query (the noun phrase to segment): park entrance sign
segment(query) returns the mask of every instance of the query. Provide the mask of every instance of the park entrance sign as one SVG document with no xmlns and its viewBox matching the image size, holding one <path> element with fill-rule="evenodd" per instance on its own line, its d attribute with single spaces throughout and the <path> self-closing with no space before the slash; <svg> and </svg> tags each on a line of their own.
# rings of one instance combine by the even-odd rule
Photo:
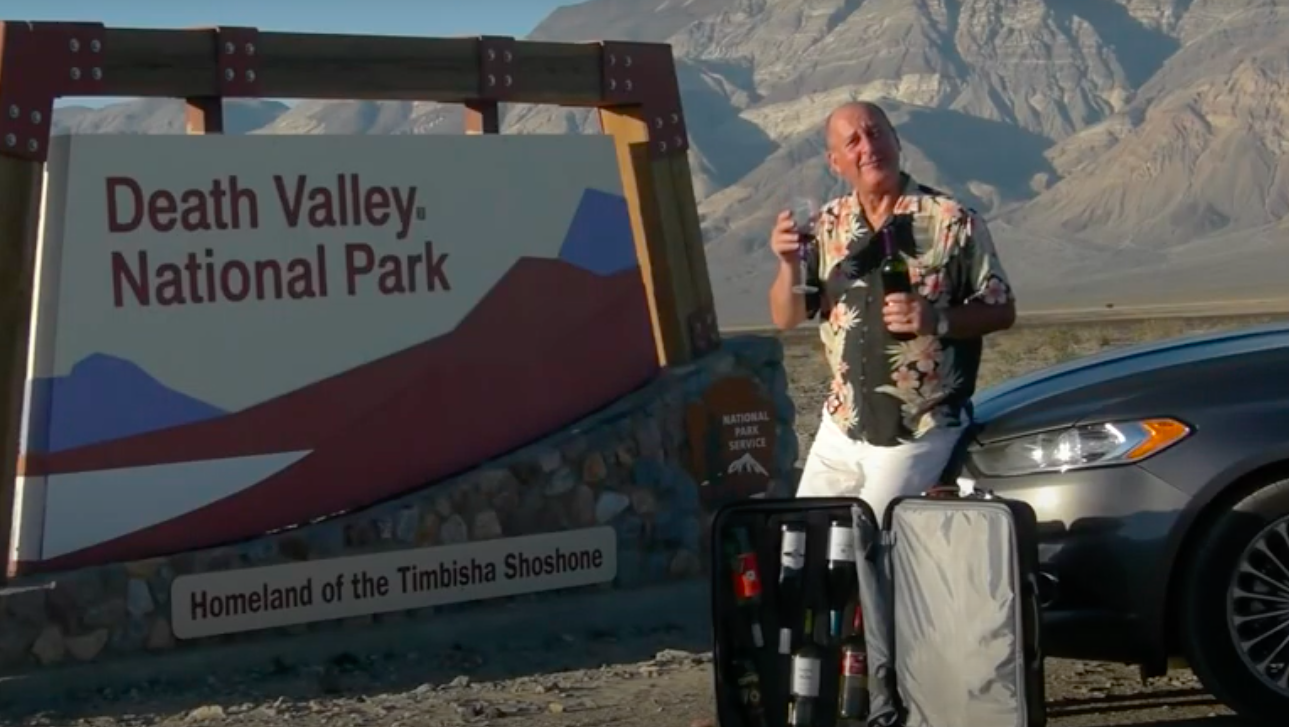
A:
<svg viewBox="0 0 1289 727">
<path fill-rule="evenodd" d="M 611 519 L 631 577 L 647 552 L 635 524 L 658 509 L 651 499 L 577 447 L 523 464 L 497 465 L 505 456 L 535 452 L 557 433 L 655 380 L 662 368 L 690 364 L 719 345 L 687 156 L 688 141 L 671 48 L 650 42 L 540 43 L 497 37 L 439 39 L 264 33 L 243 26 L 177 30 L 107 28 L 97 23 L 0 22 L 0 379 L 0 439 L 0 537 L 9 541 L 4 578 L 34 584 L 125 583 L 108 574 L 128 563 L 131 604 L 147 572 L 157 595 L 174 584 L 239 600 L 243 582 L 200 579 L 241 565 L 300 563 L 305 571 L 261 571 L 269 586 L 317 571 L 317 578 L 407 566 L 408 559 L 312 563 L 401 545 L 417 563 L 439 562 L 431 549 L 470 542 L 474 558 L 504 564 L 514 551 L 603 553 L 566 576 L 505 577 L 453 600 L 607 583 L 621 569 L 600 520 Z M 225 136 L 223 99 L 259 97 L 435 102 L 463 105 L 466 136 Z M 50 137 L 53 101 L 68 96 L 176 98 L 186 106 L 187 135 Z M 596 108 L 604 135 L 500 135 L 501 103 Z M 651 572 L 692 572 L 694 545 L 687 525 L 648 545 Z M 145 614 L 150 623 L 101 627 L 170 638 L 172 627 L 152 609 L 114 609 L 122 594 L 106 591 L 76 603 L 107 613 Z M 422 595 L 363 606 L 366 613 L 433 605 Z M 640 456 L 672 456 L 655 437 L 640 437 Z M 188 634 L 244 629 L 248 624 L 207 622 Z M 292 623 L 337 617 L 313 611 L 289 616 Z M 399 501 L 398 518 L 364 518 Z M 105 644 L 99 631 L 66 636 Z M 537 534 L 554 537 L 528 545 L 512 540 Z M 230 550 L 250 548 L 255 558 L 230 557 Z M 491 478 L 469 479 L 487 463 Z"/>
<path fill-rule="evenodd" d="M 19 521 L 22 560 L 60 568 L 188 550 L 234 541 L 378 502 L 476 465 L 566 425 L 647 382 L 658 371 L 653 334 L 612 138 L 601 136 L 285 136 L 60 137 L 50 156 L 40 254 Z M 38 522 L 38 539 L 25 531 Z"/>
</svg>

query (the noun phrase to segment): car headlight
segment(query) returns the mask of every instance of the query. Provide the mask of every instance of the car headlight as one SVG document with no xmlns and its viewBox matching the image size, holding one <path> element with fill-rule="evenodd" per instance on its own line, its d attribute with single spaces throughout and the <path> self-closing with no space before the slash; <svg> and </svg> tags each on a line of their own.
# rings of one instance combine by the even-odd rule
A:
<svg viewBox="0 0 1289 727">
<path fill-rule="evenodd" d="M 1039 433 L 988 444 L 972 452 L 971 459 L 977 471 L 989 476 L 1009 476 L 1123 464 L 1141 461 L 1179 443 L 1191 433 L 1190 427 L 1169 417 L 1136 421 L 1098 423 Z"/>
</svg>

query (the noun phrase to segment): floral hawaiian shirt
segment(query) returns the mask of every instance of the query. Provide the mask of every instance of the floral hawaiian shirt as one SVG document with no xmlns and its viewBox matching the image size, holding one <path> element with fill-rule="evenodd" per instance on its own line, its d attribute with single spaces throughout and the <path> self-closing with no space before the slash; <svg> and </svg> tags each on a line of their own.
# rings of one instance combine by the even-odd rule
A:
<svg viewBox="0 0 1289 727">
<path fill-rule="evenodd" d="M 982 339 L 942 339 L 930 334 L 899 342 L 887 330 L 882 320 L 883 291 L 880 270 L 885 257 L 882 235 L 897 222 L 912 233 L 892 236 L 894 249 L 907 260 L 914 289 L 940 310 L 975 302 L 997 306 L 1013 299 L 1012 290 L 983 219 L 945 194 L 919 184 L 905 174 L 905 187 L 891 217 L 879 231 L 870 230 L 854 194 L 832 200 L 821 211 L 807 279 L 819 292 L 806 294 L 807 313 L 821 319 L 820 332 L 833 378 L 824 410 L 850 438 L 879 446 L 891 446 L 917 438 L 935 428 L 962 424 L 962 412 L 974 393 L 982 349 Z"/>
</svg>

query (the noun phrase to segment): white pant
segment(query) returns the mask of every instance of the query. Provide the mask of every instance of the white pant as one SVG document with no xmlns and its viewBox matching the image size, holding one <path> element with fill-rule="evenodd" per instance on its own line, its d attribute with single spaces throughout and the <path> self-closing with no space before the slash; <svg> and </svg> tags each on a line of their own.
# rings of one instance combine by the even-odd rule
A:
<svg viewBox="0 0 1289 727">
<path fill-rule="evenodd" d="M 916 440 L 889 447 L 881 447 L 849 438 L 825 412 L 819 429 L 804 466 L 796 497 L 860 497 L 868 503 L 880 522 L 889 503 L 896 497 L 921 494 L 937 484 L 957 442 L 964 432 L 963 427 L 937 428 Z"/>
</svg>

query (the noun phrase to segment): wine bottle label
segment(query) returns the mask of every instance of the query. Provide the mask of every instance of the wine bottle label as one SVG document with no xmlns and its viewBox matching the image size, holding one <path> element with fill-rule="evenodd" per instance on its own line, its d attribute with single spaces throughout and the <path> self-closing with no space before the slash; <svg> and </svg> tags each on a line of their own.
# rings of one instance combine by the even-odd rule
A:
<svg viewBox="0 0 1289 727">
<path fill-rule="evenodd" d="M 735 566 L 735 595 L 738 600 L 751 599 L 761 594 L 761 583 L 758 573 L 755 554 L 746 553 L 737 556 Z"/>
<path fill-rule="evenodd" d="M 781 568 L 800 569 L 805 567 L 806 531 L 784 530 L 782 534 L 781 551 Z"/>
<path fill-rule="evenodd" d="M 807 697 L 817 697 L 819 693 L 821 672 L 819 659 L 796 656 L 793 660 L 793 665 L 791 689 L 793 695 Z"/>
<path fill-rule="evenodd" d="M 843 653 L 842 670 L 843 675 L 849 677 L 866 676 L 868 672 L 867 665 L 866 652 L 857 650 Z"/>
<path fill-rule="evenodd" d="M 740 696 L 742 704 L 748 707 L 759 707 L 761 702 L 761 695 L 759 679 L 758 675 L 749 670 L 741 675 L 738 680 L 738 684 L 740 688 Z"/>
<path fill-rule="evenodd" d="M 853 533 L 852 529 L 842 524 L 833 524 L 830 528 L 828 546 L 828 560 L 833 561 L 855 561 L 855 553 Z"/>
</svg>

